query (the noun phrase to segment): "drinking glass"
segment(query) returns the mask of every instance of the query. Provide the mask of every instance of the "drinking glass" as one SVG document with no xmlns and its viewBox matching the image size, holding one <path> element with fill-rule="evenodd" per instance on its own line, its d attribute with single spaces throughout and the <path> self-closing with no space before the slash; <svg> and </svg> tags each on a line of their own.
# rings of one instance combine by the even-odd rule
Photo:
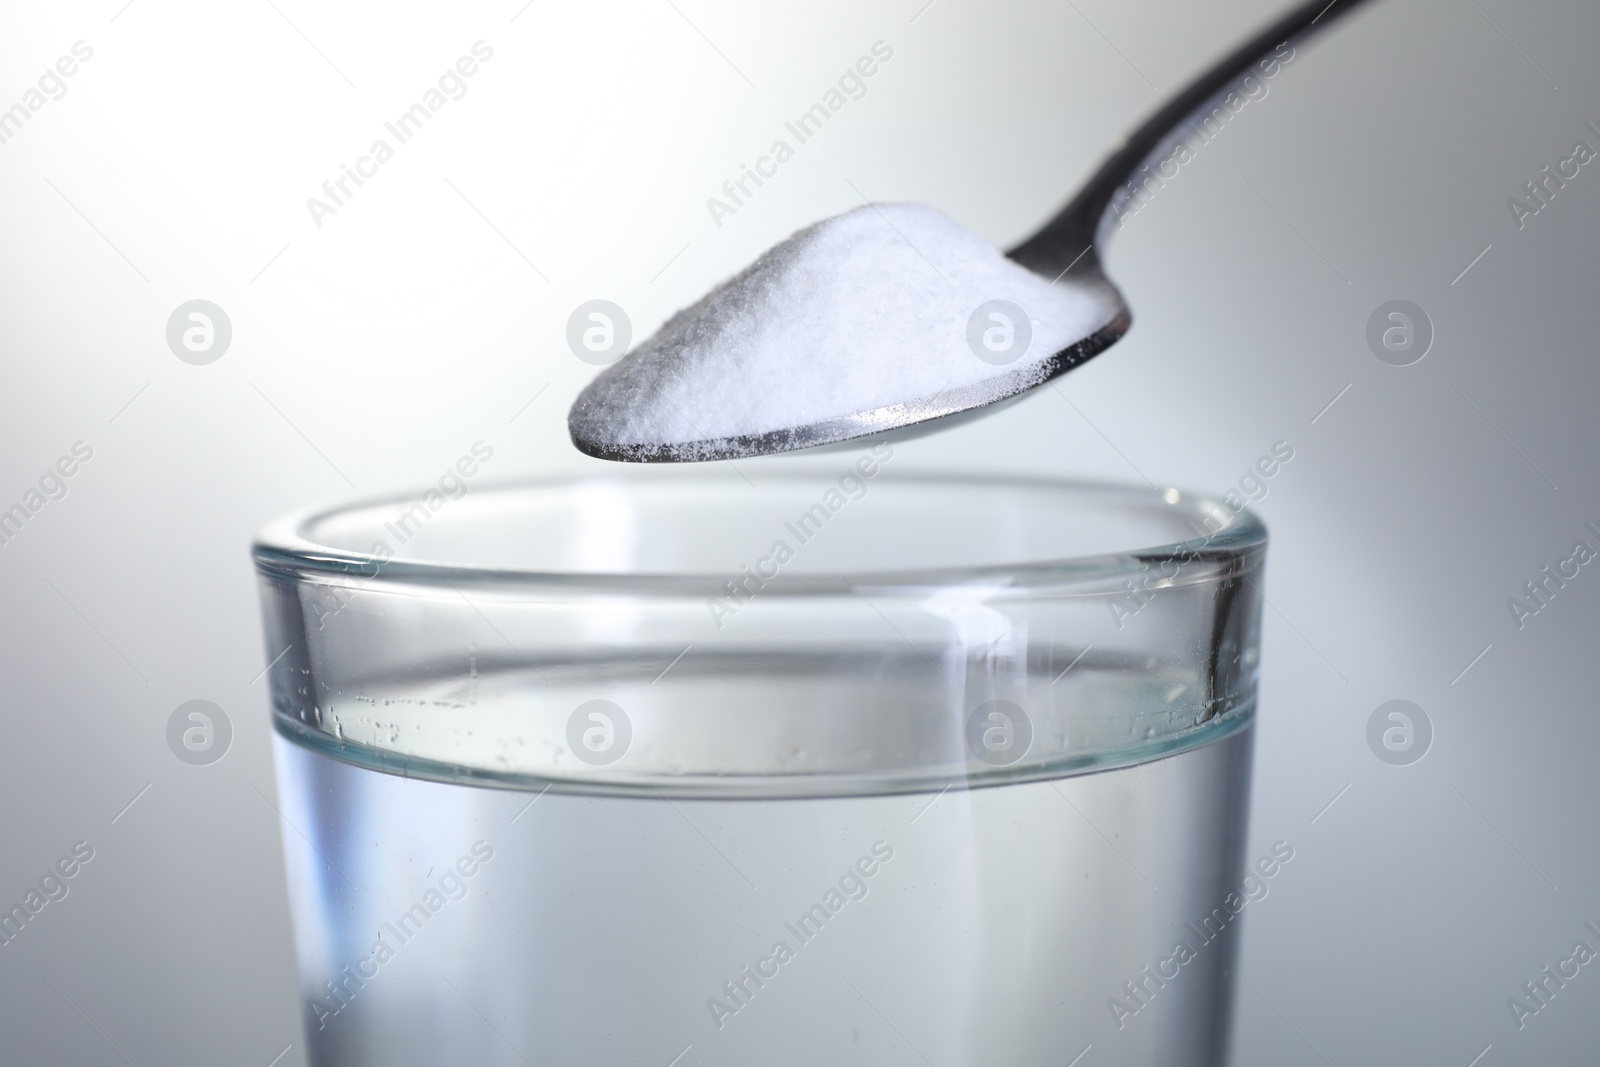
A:
<svg viewBox="0 0 1600 1067">
<path fill-rule="evenodd" d="M 1243 870 L 1265 530 L 1252 514 L 1188 493 L 1004 476 L 905 473 L 885 444 L 803 465 L 623 470 L 581 479 L 473 488 L 462 478 L 419 495 L 291 517 L 264 531 L 255 548 L 265 614 L 283 836 L 309 1052 L 313 1065 L 995 1065 L 1218 1064 L 1227 1044 L 1238 928 L 1253 876 Z"/>
</svg>

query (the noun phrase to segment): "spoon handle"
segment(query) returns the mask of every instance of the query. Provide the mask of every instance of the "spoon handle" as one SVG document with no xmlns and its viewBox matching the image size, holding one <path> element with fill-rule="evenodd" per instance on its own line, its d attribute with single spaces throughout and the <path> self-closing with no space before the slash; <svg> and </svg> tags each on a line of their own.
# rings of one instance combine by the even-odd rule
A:
<svg viewBox="0 0 1600 1067">
<path fill-rule="evenodd" d="M 1007 253 L 1011 260 L 1051 277 L 1072 269 L 1089 274 L 1099 274 L 1098 258 L 1089 251 L 1102 242 L 1115 210 L 1130 194 L 1134 177 L 1155 157 L 1172 149 L 1189 131 L 1187 120 L 1215 108 L 1229 92 L 1239 90 L 1245 77 L 1284 42 L 1303 41 L 1367 0 L 1309 0 L 1283 15 L 1196 78 L 1126 138 L 1068 204 L 1039 231 Z"/>
</svg>

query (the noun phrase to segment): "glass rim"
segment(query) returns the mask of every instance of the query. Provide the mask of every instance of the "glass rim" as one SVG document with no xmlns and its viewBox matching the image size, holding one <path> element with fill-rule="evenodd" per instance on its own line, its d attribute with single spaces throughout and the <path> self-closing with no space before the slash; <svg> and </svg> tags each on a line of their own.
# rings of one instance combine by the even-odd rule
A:
<svg viewBox="0 0 1600 1067">
<path fill-rule="evenodd" d="M 1099 502 L 1126 502 L 1185 509 L 1197 523 L 1221 522 L 1213 532 L 1180 540 L 1101 553 L 1004 563 L 793 574 L 766 595 L 784 597 L 829 596 L 865 583 L 876 589 L 913 588 L 1000 579 L 1013 588 L 1101 581 L 1164 559 L 1240 558 L 1264 547 L 1269 539 L 1264 523 L 1248 506 L 1235 510 L 1216 497 L 1175 488 L 1049 476 L 932 470 L 884 472 L 877 478 L 893 483 L 1084 493 Z M 589 571 L 477 565 L 382 556 L 321 543 L 310 534 L 317 525 L 340 516 L 416 501 L 416 490 L 363 498 L 291 512 L 263 526 L 252 543 L 252 557 L 259 571 L 298 581 L 309 577 L 356 578 L 368 584 L 532 588 L 672 596 L 720 594 L 726 575 L 709 571 Z M 692 482 L 722 484 L 709 469 L 662 478 L 660 472 L 611 471 L 492 482 L 472 490 L 472 497 L 552 491 L 605 483 L 655 487 Z M 757 484 L 814 482 L 818 469 L 763 472 Z M 1215 575 L 1166 580 L 1166 586 L 1215 581 Z"/>
</svg>

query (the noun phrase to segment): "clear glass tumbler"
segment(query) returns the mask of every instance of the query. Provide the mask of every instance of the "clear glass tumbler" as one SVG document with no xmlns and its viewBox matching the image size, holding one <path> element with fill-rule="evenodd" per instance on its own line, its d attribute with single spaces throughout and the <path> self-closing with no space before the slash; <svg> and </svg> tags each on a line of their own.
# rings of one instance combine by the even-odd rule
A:
<svg viewBox="0 0 1600 1067">
<path fill-rule="evenodd" d="M 890 445 L 815 467 L 621 470 L 595 479 L 470 489 L 461 478 L 424 495 L 284 519 L 254 549 L 264 599 L 285 848 L 311 1062 L 320 1065 L 997 1065 L 1218 1064 L 1229 1034 L 1256 682 L 1263 528 L 1250 513 L 1178 492 L 970 475 L 915 476 L 894 470 Z"/>
</svg>

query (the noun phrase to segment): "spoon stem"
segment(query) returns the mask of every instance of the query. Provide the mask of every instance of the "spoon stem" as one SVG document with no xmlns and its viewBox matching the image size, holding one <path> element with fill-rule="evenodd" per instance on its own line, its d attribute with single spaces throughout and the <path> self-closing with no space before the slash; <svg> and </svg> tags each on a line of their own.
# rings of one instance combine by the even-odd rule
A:
<svg viewBox="0 0 1600 1067">
<path fill-rule="evenodd" d="M 1006 254 L 1014 261 L 1050 278 L 1072 270 L 1075 274 L 1098 275 L 1101 271 L 1094 249 L 1100 246 L 1117 207 L 1123 203 L 1137 174 L 1188 134 L 1188 121 L 1203 112 L 1208 113 L 1230 92 L 1239 91 L 1256 66 L 1283 43 L 1303 41 L 1367 1 L 1358 0 L 1310 0 L 1293 8 L 1220 60 L 1173 97 L 1123 141 L 1067 205 L 1039 231 Z"/>
</svg>

